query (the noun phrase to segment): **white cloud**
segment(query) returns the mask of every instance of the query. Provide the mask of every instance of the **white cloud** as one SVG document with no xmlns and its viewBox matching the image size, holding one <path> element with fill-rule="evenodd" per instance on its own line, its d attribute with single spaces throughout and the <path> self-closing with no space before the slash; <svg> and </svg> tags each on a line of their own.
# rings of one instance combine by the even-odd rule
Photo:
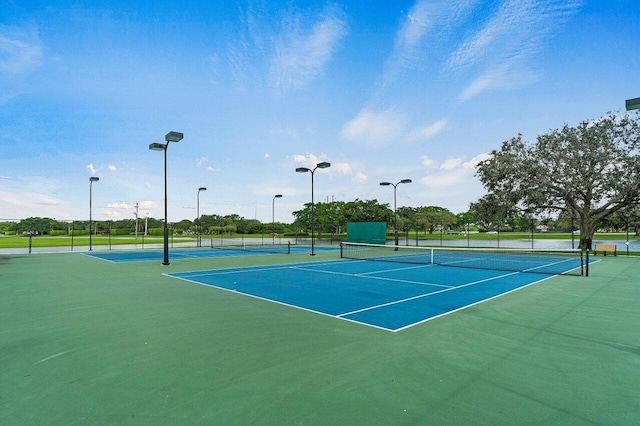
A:
<svg viewBox="0 0 640 426">
<path fill-rule="evenodd" d="M 366 183 L 368 179 L 368 175 L 360 171 L 356 173 L 353 179 L 353 181 L 357 182 L 358 183 Z"/>
<path fill-rule="evenodd" d="M 424 177 L 420 179 L 420 182 L 427 187 L 432 188 L 449 188 L 462 191 L 466 185 L 477 186 L 478 182 L 475 176 L 476 166 L 483 160 L 490 158 L 490 154 L 482 153 L 475 156 L 468 161 L 464 161 L 464 157 L 452 158 L 447 159 L 438 166 L 436 161 L 432 160 L 425 156 L 421 157 L 422 163 L 430 169 Z"/>
<path fill-rule="evenodd" d="M 554 30 L 559 26 L 580 7 L 581 1 L 552 0 L 544 2 L 532 0 L 507 0 L 502 3 L 497 10 L 476 33 L 458 46 L 450 55 L 445 67 L 447 71 L 472 71 L 477 75 L 458 97 L 463 102 L 483 92 L 497 90 L 508 90 L 521 87 L 539 79 L 539 75 L 531 61 L 534 55 L 543 49 L 548 39 L 554 34 Z"/>
<path fill-rule="evenodd" d="M 202 167 L 208 163 L 208 161 L 207 157 L 201 157 L 197 159 L 196 162 L 197 167 Z"/>
<path fill-rule="evenodd" d="M 474 157 L 469 161 L 462 164 L 462 167 L 466 169 L 471 169 L 475 170 L 479 163 L 486 160 L 491 159 L 492 155 L 488 153 L 481 153 Z"/>
<path fill-rule="evenodd" d="M 372 145 L 384 145 L 396 141 L 403 133 L 408 120 L 405 116 L 392 109 L 388 109 L 383 111 L 374 111 L 366 109 L 359 113 L 356 117 L 344 125 L 340 134 L 343 139 Z"/>
<path fill-rule="evenodd" d="M 326 63 L 330 61 L 340 39 L 346 35 L 346 23 L 340 16 L 340 10 L 334 9 L 328 11 L 319 21 L 310 26 L 310 31 L 305 31 L 302 22 L 302 16 L 294 15 L 285 21 L 283 30 L 274 43 L 274 50 L 271 60 L 270 73 L 273 86 L 276 93 L 283 93 L 293 90 L 298 90 L 303 88 L 318 75 L 322 72 Z"/>
<path fill-rule="evenodd" d="M 264 156 L 265 160 L 266 159 L 270 158 L 269 154 L 267 152 Z"/>
<path fill-rule="evenodd" d="M 126 209 L 133 208 L 133 206 L 130 206 L 128 203 L 124 202 L 116 202 L 114 203 L 110 203 L 106 205 L 107 208 L 114 209 Z"/>
<path fill-rule="evenodd" d="M 425 155 L 421 156 L 419 158 L 424 166 L 428 168 L 434 167 L 436 165 L 436 161 L 432 159 Z"/>
<path fill-rule="evenodd" d="M 86 166 L 87 168 L 91 173 L 91 175 L 95 175 L 96 171 L 96 169 L 94 167 L 93 163 L 91 163 Z"/>
<path fill-rule="evenodd" d="M 295 163 L 300 163 L 304 167 L 308 167 L 306 168 L 312 169 L 316 167 L 318 163 L 323 162 L 327 160 L 326 154 L 322 154 L 319 156 L 312 154 L 303 155 L 299 154 L 295 154 L 292 156 Z"/>
<path fill-rule="evenodd" d="M 342 39 L 347 33 L 347 26 L 341 9 L 337 6 L 328 6 L 320 14 L 310 10 L 282 10 L 277 13 L 283 18 L 273 27 L 266 13 L 262 13 L 260 5 L 251 4 L 246 11 L 242 11 L 241 20 L 246 27 L 236 41 L 229 46 L 228 59 L 235 85 L 242 90 L 252 86 L 260 86 L 265 84 L 277 94 L 282 94 L 306 88 L 312 81 L 324 71 L 326 64 L 330 62 Z M 264 73 L 265 67 L 269 72 Z"/>
<path fill-rule="evenodd" d="M 115 165 L 108 165 L 108 170 L 113 172 L 116 171 L 117 171 L 117 169 Z"/>
<path fill-rule="evenodd" d="M 33 27 L 26 28 L 22 28 L 10 26 L 0 25 L 0 73 L 11 75 L 20 74 L 32 69 L 40 66 L 43 61 L 42 44 L 39 38 L 37 28 Z"/>
<path fill-rule="evenodd" d="M 386 64 L 382 79 L 382 87 L 386 87 L 397 80 L 404 71 L 418 68 L 425 62 L 430 52 L 434 49 L 432 37 L 428 35 L 433 34 L 440 35 L 443 31 L 448 31 L 452 25 L 462 21 L 465 15 L 471 11 L 473 4 L 479 0 L 417 0 L 403 19 L 395 38 L 394 49 Z"/>
<path fill-rule="evenodd" d="M 445 161 L 440 167 L 440 169 L 445 170 L 452 170 L 458 168 L 462 163 L 462 159 L 461 157 L 459 158 L 454 158 L 445 160 Z"/>
<path fill-rule="evenodd" d="M 410 138 L 414 140 L 427 140 L 433 137 L 437 134 L 444 130 L 447 126 L 448 120 L 445 118 L 438 121 L 432 124 L 421 127 L 416 128 L 410 133 Z"/>
<path fill-rule="evenodd" d="M 347 175 L 351 175 L 352 173 L 352 169 L 350 165 L 348 163 L 344 162 L 339 162 L 335 163 L 331 163 L 331 172 L 334 173 L 342 174 Z"/>
</svg>

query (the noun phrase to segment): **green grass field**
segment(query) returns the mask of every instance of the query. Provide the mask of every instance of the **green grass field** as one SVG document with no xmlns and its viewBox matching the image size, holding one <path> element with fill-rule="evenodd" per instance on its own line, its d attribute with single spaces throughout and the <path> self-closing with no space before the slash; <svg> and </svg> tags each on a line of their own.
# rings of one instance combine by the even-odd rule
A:
<svg viewBox="0 0 640 426">
<path fill-rule="evenodd" d="M 113 264 L 75 253 L 0 256 L 0 425 L 181 424 L 378 425 L 429 424 L 639 424 L 640 294 L 637 276 L 639 258 L 608 257 L 591 266 L 591 277 L 556 277 L 396 334 L 168 277 L 162 273 L 283 262 L 310 261 L 309 255 L 235 257 L 220 259 L 175 260 L 167 267 L 155 262 Z M 319 253 L 314 260 L 335 259 L 336 253 Z"/>
<path fill-rule="evenodd" d="M 141 236 L 136 237 L 132 235 L 121 236 L 95 235 L 91 239 L 92 244 L 99 247 L 125 245 L 162 244 L 163 236 Z M 89 246 L 89 236 L 85 235 L 72 237 L 68 236 L 44 236 L 35 236 L 31 238 L 32 247 L 72 247 Z M 12 236 L 0 235 L 0 248 L 24 248 L 29 246 L 29 236 Z M 429 240 L 467 240 L 467 235 L 449 235 L 436 233 L 431 234 L 419 233 L 419 239 Z M 535 233 L 533 239 L 538 240 L 571 240 L 572 236 L 568 233 Z M 531 239 L 531 234 L 524 232 L 500 232 L 499 240 L 526 240 Z M 594 240 L 610 240 L 625 241 L 627 237 L 626 233 L 599 233 L 594 236 Z M 468 238 L 472 241 L 487 240 L 498 240 L 498 234 L 471 233 Z M 182 243 L 195 242 L 195 235 L 178 235 L 170 237 L 173 243 Z M 269 239 L 269 236 L 233 234 L 223 238 Z M 329 234 L 323 234 L 322 237 L 327 240 L 333 237 L 337 240 L 344 239 L 346 235 L 333 236 Z M 211 238 L 217 240 L 219 236 L 203 236 L 202 240 L 208 243 Z M 640 240 L 639 236 L 629 235 L 629 241 L 635 241 Z M 577 245 L 580 235 L 573 235 Z M 415 238 L 415 234 L 410 232 L 408 238 Z M 406 233 L 401 235 L 401 239 L 406 238 Z"/>
</svg>

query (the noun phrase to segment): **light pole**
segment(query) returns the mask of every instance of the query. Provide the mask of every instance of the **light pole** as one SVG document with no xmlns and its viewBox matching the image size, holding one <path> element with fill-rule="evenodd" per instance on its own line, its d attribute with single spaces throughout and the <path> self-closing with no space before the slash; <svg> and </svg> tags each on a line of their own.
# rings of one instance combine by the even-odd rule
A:
<svg viewBox="0 0 640 426">
<path fill-rule="evenodd" d="M 311 251 L 310 255 L 313 256 L 315 255 L 314 250 L 314 229 L 315 225 L 314 212 L 315 208 L 314 203 L 314 172 L 319 168 L 323 169 L 328 168 L 332 165 L 328 162 L 322 162 L 317 164 L 315 168 L 311 169 L 303 167 L 296 168 L 296 172 L 303 173 L 310 172 L 311 174 L 311 221 L 312 236 L 311 245 Z"/>
<path fill-rule="evenodd" d="M 272 244 L 275 244 L 275 199 L 278 198 L 282 198 L 282 194 L 277 194 L 273 197 L 272 202 Z"/>
<path fill-rule="evenodd" d="M 410 179 L 404 179 L 394 184 L 390 182 L 380 182 L 380 186 L 393 186 L 394 190 L 394 235 L 395 245 L 398 246 L 398 240 L 397 219 L 396 196 L 397 185 L 410 183 L 413 181 Z"/>
<path fill-rule="evenodd" d="M 92 186 L 93 182 L 95 182 L 99 181 L 99 177 L 91 177 L 89 178 L 90 184 L 90 222 L 89 226 L 90 246 L 89 251 L 92 251 Z"/>
<path fill-rule="evenodd" d="M 200 192 L 202 191 L 206 191 L 207 187 L 201 187 L 198 189 L 197 198 L 197 223 L 198 221 L 197 228 L 197 247 L 201 247 L 201 236 L 200 238 L 201 232 L 201 225 L 199 209 L 199 204 Z"/>
<path fill-rule="evenodd" d="M 159 151 L 164 151 L 164 254 L 163 265 L 169 265 L 168 242 L 168 232 L 167 209 L 167 150 L 170 142 L 178 142 L 183 139 L 183 133 L 171 131 L 165 135 L 166 144 L 158 143 L 152 143 L 148 146 L 150 150 Z"/>
</svg>

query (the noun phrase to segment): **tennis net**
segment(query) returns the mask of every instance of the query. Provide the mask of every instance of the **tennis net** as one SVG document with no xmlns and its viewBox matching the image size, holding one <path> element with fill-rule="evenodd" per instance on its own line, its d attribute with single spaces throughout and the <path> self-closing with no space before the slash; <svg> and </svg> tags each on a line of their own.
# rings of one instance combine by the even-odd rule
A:
<svg viewBox="0 0 640 426">
<path fill-rule="evenodd" d="M 279 243 L 264 242 L 260 240 L 253 241 L 251 240 L 218 239 L 211 239 L 211 248 L 218 249 L 241 251 L 247 251 L 263 253 L 284 254 L 291 254 L 291 242 Z"/>
<path fill-rule="evenodd" d="M 536 273 L 556 275 L 583 275 L 584 263 L 582 251 L 578 250 L 545 250 L 533 249 L 529 250 L 519 249 L 470 248 L 418 247 L 387 245 L 380 245 L 357 243 L 341 243 L 341 258 L 430 265 L 441 265 L 445 266 Z"/>
</svg>

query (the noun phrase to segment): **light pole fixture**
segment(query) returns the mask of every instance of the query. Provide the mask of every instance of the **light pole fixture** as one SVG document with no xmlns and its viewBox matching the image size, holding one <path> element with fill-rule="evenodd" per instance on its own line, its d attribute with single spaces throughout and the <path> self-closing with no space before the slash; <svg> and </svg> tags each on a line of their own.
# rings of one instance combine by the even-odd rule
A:
<svg viewBox="0 0 640 426">
<path fill-rule="evenodd" d="M 93 182 L 95 182 L 99 181 L 99 178 L 94 176 L 89 178 L 90 184 L 90 219 L 89 228 L 90 244 L 89 251 L 92 251 L 92 186 Z"/>
<path fill-rule="evenodd" d="M 397 186 L 400 184 L 405 184 L 413 182 L 411 179 L 402 179 L 402 180 L 394 184 L 390 182 L 380 182 L 380 186 L 393 186 L 394 190 L 394 236 L 395 244 L 397 247 L 398 243 L 397 217 L 396 198 Z"/>
<path fill-rule="evenodd" d="M 166 144 L 158 143 L 152 143 L 148 146 L 150 150 L 159 151 L 164 151 L 164 258 L 162 264 L 165 265 L 169 265 L 168 242 L 168 231 L 167 208 L 167 150 L 170 142 L 178 142 L 183 139 L 183 133 L 171 131 L 165 135 Z"/>
<path fill-rule="evenodd" d="M 201 247 L 201 236 L 200 238 L 201 232 L 201 225 L 199 209 L 199 203 L 200 193 L 201 191 L 205 191 L 208 189 L 205 187 L 201 187 L 198 189 L 197 198 L 197 247 Z"/>
<path fill-rule="evenodd" d="M 311 247 L 311 251 L 310 255 L 313 256 L 315 255 L 314 248 L 314 231 L 315 225 L 314 212 L 315 208 L 314 201 L 314 172 L 319 168 L 323 169 L 328 168 L 332 165 L 328 162 L 322 162 L 317 164 L 315 168 L 311 169 L 303 167 L 296 168 L 296 172 L 300 173 L 304 173 L 311 172 L 311 226 L 312 234 Z"/>
<path fill-rule="evenodd" d="M 275 244 L 275 199 L 278 198 L 282 198 L 282 194 L 277 194 L 273 197 L 272 202 L 272 244 Z"/>
</svg>

